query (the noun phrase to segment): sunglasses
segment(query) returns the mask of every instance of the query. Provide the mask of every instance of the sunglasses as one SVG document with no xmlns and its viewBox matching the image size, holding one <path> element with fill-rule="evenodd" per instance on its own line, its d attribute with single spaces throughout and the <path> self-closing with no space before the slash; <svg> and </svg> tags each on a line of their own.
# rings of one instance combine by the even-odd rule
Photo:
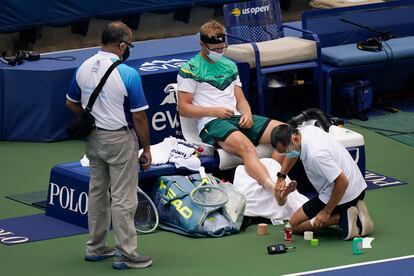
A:
<svg viewBox="0 0 414 276">
<path fill-rule="evenodd" d="M 229 47 L 228 46 L 228 45 L 223 46 L 225 47 L 214 48 L 210 48 L 207 44 L 203 43 L 206 47 L 208 50 L 218 52 L 222 52 Z"/>
<path fill-rule="evenodd" d="M 122 39 L 121 43 L 125 43 L 129 48 L 134 48 L 134 45 L 130 43 L 123 40 Z"/>
</svg>

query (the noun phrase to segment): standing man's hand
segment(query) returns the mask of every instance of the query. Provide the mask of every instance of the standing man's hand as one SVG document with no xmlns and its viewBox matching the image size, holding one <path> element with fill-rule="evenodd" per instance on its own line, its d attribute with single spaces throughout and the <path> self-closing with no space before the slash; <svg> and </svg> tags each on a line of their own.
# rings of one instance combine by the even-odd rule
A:
<svg viewBox="0 0 414 276">
<path fill-rule="evenodd" d="M 241 115 L 239 123 L 239 126 L 242 128 L 250 129 L 253 125 L 253 121 L 252 114 L 248 113 L 250 114 L 245 114 Z"/>
<path fill-rule="evenodd" d="M 151 166 L 152 158 L 150 150 L 146 150 L 144 149 L 139 158 L 139 162 L 142 169 L 145 170 L 149 169 Z"/>
</svg>

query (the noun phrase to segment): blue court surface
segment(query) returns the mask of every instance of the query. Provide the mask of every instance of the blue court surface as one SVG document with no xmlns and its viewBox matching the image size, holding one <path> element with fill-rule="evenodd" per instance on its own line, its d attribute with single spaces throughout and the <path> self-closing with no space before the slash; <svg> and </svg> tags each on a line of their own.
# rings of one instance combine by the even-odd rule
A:
<svg viewBox="0 0 414 276">
<path fill-rule="evenodd" d="M 354 275 L 394 275 L 403 276 L 414 275 L 414 255 L 393 258 L 373 261 L 349 265 L 340 266 L 336 267 L 323 269 L 304 272 L 289 274 L 284 276 L 303 275 L 333 275 L 337 276 Z"/>
</svg>

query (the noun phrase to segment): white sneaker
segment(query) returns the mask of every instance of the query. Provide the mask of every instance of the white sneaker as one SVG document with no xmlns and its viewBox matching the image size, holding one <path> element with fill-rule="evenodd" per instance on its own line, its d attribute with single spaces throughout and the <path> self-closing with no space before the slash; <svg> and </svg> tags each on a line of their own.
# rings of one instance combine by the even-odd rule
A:
<svg viewBox="0 0 414 276">
<path fill-rule="evenodd" d="M 353 206 L 349 208 L 346 211 L 341 213 L 341 215 L 339 225 L 343 230 L 344 234 L 344 240 L 348 240 L 352 239 L 356 236 L 358 235 L 359 231 L 357 225 L 358 211 L 356 207 Z"/>
<path fill-rule="evenodd" d="M 133 258 L 129 258 L 125 256 L 121 255 L 117 256 L 115 256 L 112 266 L 115 269 L 121 270 L 125 269 L 134 268 L 144 268 L 148 267 L 152 265 L 152 258 L 145 256 L 136 256 Z"/>
<path fill-rule="evenodd" d="M 363 200 L 359 200 L 356 206 L 358 213 L 358 217 L 361 223 L 361 236 L 367 236 L 371 234 L 373 232 L 374 226 L 373 222 L 370 216 L 366 205 L 364 201 Z"/>
</svg>

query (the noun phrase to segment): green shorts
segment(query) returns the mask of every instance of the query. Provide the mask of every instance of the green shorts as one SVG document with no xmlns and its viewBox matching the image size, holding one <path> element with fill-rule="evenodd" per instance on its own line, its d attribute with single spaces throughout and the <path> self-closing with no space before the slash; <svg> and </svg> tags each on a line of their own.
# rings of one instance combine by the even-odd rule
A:
<svg viewBox="0 0 414 276">
<path fill-rule="evenodd" d="M 265 130 L 271 119 L 264 117 L 256 115 L 252 115 L 253 123 L 252 128 L 248 129 L 239 127 L 239 121 L 241 116 L 239 114 L 238 116 L 234 116 L 229 119 L 215 119 L 207 123 L 200 133 L 200 137 L 204 143 L 210 144 L 216 146 L 218 141 L 224 141 L 232 132 L 236 131 L 240 131 L 249 138 L 252 143 L 257 146 Z"/>
</svg>

